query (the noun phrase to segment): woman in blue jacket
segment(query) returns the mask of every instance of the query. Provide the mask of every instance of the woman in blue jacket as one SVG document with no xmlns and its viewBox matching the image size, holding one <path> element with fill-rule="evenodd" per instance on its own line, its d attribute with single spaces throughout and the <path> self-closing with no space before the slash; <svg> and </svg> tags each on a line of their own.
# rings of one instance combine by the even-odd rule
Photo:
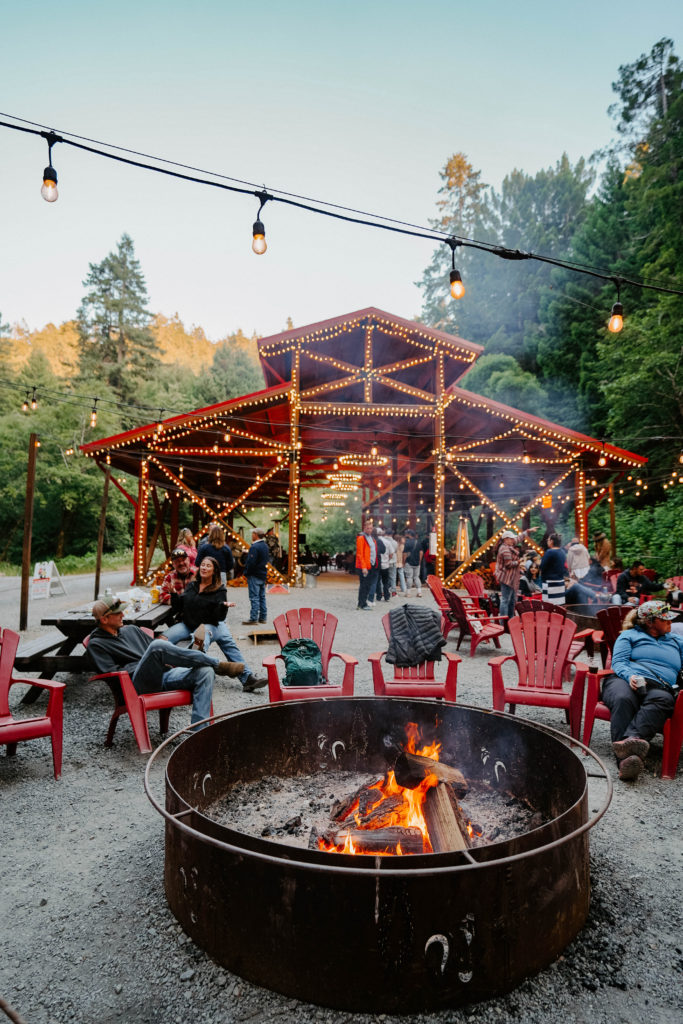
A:
<svg viewBox="0 0 683 1024">
<path fill-rule="evenodd" d="M 626 616 L 621 632 L 614 645 L 611 668 L 614 674 L 604 681 L 601 700 L 610 708 L 612 746 L 619 765 L 619 779 L 634 780 L 641 774 L 652 737 L 663 728 L 664 723 L 673 711 L 677 690 L 677 677 L 683 665 L 683 637 L 671 633 L 671 620 L 677 617 L 666 602 L 656 600 L 645 602 Z"/>
</svg>

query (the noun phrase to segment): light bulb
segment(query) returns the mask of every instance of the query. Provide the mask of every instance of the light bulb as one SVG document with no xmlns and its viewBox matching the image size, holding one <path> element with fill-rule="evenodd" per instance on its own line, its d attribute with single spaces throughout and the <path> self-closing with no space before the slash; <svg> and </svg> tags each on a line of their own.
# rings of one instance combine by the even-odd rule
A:
<svg viewBox="0 0 683 1024">
<path fill-rule="evenodd" d="M 604 455 L 599 458 L 598 463 L 601 466 L 605 466 L 607 462 L 607 460 L 605 456 Z"/>
<path fill-rule="evenodd" d="M 267 244 L 265 238 L 265 229 L 263 223 L 258 219 L 253 225 L 253 239 L 252 246 L 253 252 L 260 255 L 265 253 L 267 249 Z"/>
<path fill-rule="evenodd" d="M 455 269 L 450 271 L 450 288 L 451 294 L 454 299 L 461 299 L 465 294 L 466 290 L 459 271 Z"/>
<path fill-rule="evenodd" d="M 49 166 L 45 168 L 43 176 L 43 183 L 41 189 L 41 194 L 45 201 L 52 203 L 58 199 L 57 179 L 57 175 L 53 167 Z"/>
<path fill-rule="evenodd" d="M 623 327 L 623 305 L 619 302 L 615 302 L 612 308 L 611 315 L 608 325 L 608 330 L 613 333 L 619 333 Z"/>
</svg>

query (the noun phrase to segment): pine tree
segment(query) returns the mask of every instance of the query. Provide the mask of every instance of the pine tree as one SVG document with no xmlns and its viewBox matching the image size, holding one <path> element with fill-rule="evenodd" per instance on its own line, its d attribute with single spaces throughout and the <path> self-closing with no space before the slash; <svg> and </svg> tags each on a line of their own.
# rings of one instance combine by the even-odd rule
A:
<svg viewBox="0 0 683 1024">
<path fill-rule="evenodd" d="M 80 347 L 79 371 L 81 379 L 100 381 L 110 386 L 122 402 L 134 401 L 138 380 L 151 375 L 157 362 L 156 344 L 150 326 L 152 316 L 147 307 L 147 291 L 144 277 L 134 253 L 134 245 L 130 236 L 123 234 L 115 252 L 110 253 L 100 264 L 91 264 L 84 285 L 88 290 L 78 310 L 78 324 Z"/>
</svg>

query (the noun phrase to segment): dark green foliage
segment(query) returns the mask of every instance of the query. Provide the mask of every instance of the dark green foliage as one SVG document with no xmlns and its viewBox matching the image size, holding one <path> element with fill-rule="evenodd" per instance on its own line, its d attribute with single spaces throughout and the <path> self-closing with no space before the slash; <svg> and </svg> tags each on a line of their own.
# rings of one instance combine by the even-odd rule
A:
<svg viewBox="0 0 683 1024">
<path fill-rule="evenodd" d="M 157 364 L 154 339 L 150 330 L 151 314 L 148 309 L 146 285 L 138 261 L 135 257 L 132 239 L 124 233 L 115 252 L 111 253 L 99 264 L 92 264 L 84 285 L 88 290 L 78 311 L 78 325 L 81 349 L 79 370 L 82 381 L 95 379 L 109 385 L 122 402 L 135 402 L 139 380 L 152 376 Z"/>
<path fill-rule="evenodd" d="M 219 403 L 231 398 L 250 393 L 264 388 L 263 375 L 258 365 L 244 349 L 227 341 L 216 346 L 211 366 L 202 370 L 192 385 L 193 407 L 203 407 Z"/>
<path fill-rule="evenodd" d="M 627 567 L 636 559 L 642 559 L 647 567 L 655 569 L 661 581 L 672 575 L 683 575 L 683 531 L 680 526 L 683 521 L 683 485 L 674 485 L 657 504 L 649 506 L 642 500 L 631 506 L 618 502 L 616 508 L 616 530 L 618 541 L 617 555 Z M 607 509 L 600 505 L 591 516 L 591 530 L 603 529 L 609 536 L 609 521 Z"/>
</svg>

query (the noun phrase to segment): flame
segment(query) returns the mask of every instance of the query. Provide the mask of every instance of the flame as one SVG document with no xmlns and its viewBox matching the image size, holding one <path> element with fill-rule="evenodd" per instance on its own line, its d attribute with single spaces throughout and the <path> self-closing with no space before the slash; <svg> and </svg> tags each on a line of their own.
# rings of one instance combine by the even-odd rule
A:
<svg viewBox="0 0 683 1024">
<path fill-rule="evenodd" d="M 429 789 L 437 785 L 439 781 L 435 775 L 430 774 L 414 789 L 403 788 L 396 782 L 395 773 L 390 770 L 384 779 L 380 779 L 367 788 L 376 789 L 381 793 L 381 799 L 372 806 L 373 811 L 380 808 L 383 801 L 400 796 L 402 802 L 383 819 L 381 828 L 394 826 L 419 828 L 423 837 L 423 852 L 433 852 L 426 823 L 422 809 Z M 356 848 L 348 832 L 343 843 L 332 844 L 320 837 L 318 841 L 318 848 L 326 852 L 376 855 L 405 855 L 399 843 L 394 849 L 385 850 L 380 853 Z M 407 741 L 404 748 L 406 752 L 432 758 L 438 761 L 442 743 L 435 742 L 418 748 L 420 738 L 418 724 L 409 722 L 406 727 Z M 357 829 L 371 831 L 378 826 L 362 822 L 358 800 L 355 801 L 344 817 L 345 821 L 353 820 Z"/>
</svg>

